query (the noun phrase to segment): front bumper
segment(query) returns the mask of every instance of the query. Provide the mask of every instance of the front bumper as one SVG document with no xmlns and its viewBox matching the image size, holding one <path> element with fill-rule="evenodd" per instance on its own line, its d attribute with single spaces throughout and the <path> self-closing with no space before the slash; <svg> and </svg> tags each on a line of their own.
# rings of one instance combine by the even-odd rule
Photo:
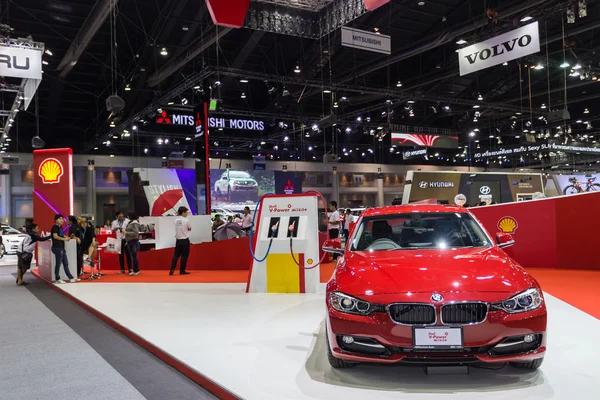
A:
<svg viewBox="0 0 600 400">
<path fill-rule="evenodd" d="M 479 362 L 492 363 L 500 363 L 518 361 L 530 361 L 543 357 L 546 350 L 546 328 L 547 314 L 544 304 L 539 309 L 521 314 L 509 314 L 502 311 L 489 311 L 487 318 L 482 324 L 463 326 L 463 349 L 451 350 L 419 350 L 413 348 L 413 327 L 394 323 L 387 313 L 377 312 L 367 316 L 352 315 L 339 312 L 328 306 L 327 325 L 328 344 L 335 358 L 356 362 L 424 364 L 445 365 L 475 363 Z M 533 346 L 522 347 L 494 346 L 527 334 L 535 334 L 536 340 Z M 345 335 L 358 338 L 365 345 L 350 346 L 340 343 L 340 338 Z M 439 322 L 435 326 L 443 327 Z"/>
</svg>

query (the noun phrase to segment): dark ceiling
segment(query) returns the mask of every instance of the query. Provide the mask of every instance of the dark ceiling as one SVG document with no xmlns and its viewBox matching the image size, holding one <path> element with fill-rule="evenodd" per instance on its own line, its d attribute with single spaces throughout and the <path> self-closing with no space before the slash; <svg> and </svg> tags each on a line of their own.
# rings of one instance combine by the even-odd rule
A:
<svg viewBox="0 0 600 400">
<path fill-rule="evenodd" d="M 461 144 L 471 152 L 498 147 L 498 143 L 517 144 L 524 140 L 524 129 L 558 139 L 594 142 L 600 126 L 600 83 L 592 77 L 600 73 L 600 44 L 595 37 L 600 31 L 600 1 L 587 0 L 587 17 L 576 17 L 575 23 L 566 23 L 566 11 L 571 1 L 507 0 L 480 1 L 476 0 L 394 1 L 372 12 L 359 11 L 349 26 L 391 36 L 392 52 L 390 56 L 342 47 L 339 27 L 317 39 L 270 32 L 274 27 L 264 23 L 252 28 L 230 29 L 214 26 L 203 0 L 141 0 L 117 1 L 112 25 L 110 17 L 97 19 L 103 4 L 110 4 L 110 0 L 91 1 L 37 0 L 1 0 L 2 22 L 15 29 L 14 35 L 43 42 L 53 55 L 45 55 L 44 78 L 38 90 L 40 134 L 49 147 L 71 146 L 76 152 L 96 152 L 102 154 L 168 156 L 171 152 L 184 151 L 192 157 L 193 147 L 188 127 L 165 128 L 155 123 L 154 111 L 136 115 L 149 105 L 173 112 L 191 113 L 194 105 L 210 97 L 220 99 L 218 116 L 253 116 L 266 122 L 267 129 L 261 134 L 254 131 L 211 131 L 212 157 L 248 158 L 259 153 L 278 159 L 322 160 L 324 152 L 336 154 L 344 161 L 405 163 L 398 149 L 392 149 L 388 133 L 380 142 L 379 131 L 434 132 L 459 136 Z M 541 53 L 460 77 L 456 52 L 459 38 L 469 45 L 534 21 L 540 22 Z M 259 14 L 296 16 L 283 30 L 310 37 L 302 23 L 316 21 L 328 9 L 344 1 L 300 0 L 296 5 L 325 4 L 320 12 L 282 7 L 265 0 L 251 5 Z M 18 114 L 9 151 L 31 151 L 30 140 L 36 132 L 34 103 L 27 111 Z M 573 162 L 567 158 L 540 156 L 534 153 L 504 160 L 504 166 L 537 166 Z M 460 157 L 464 149 L 441 151 L 427 162 L 448 165 L 466 165 L 468 157 Z M 123 111 L 110 119 L 104 103 L 110 94 L 118 94 L 127 103 Z M 565 102 L 572 118 L 554 122 L 541 119 L 550 111 L 565 108 Z M 564 54 L 571 67 L 579 63 L 586 78 L 568 76 L 571 68 L 561 68 Z M 96 23 L 101 24 L 88 44 L 77 39 Z M 321 120 L 330 114 L 337 115 L 336 127 Z M 111 25 L 114 29 L 115 57 L 111 56 Z M 69 49 L 82 50 L 75 64 Z M 577 156 L 576 163 L 596 162 L 588 157 Z M 488 161 L 470 160 L 470 164 L 483 166 Z M 138 127 L 124 136 L 122 127 Z M 347 9 L 361 2 L 347 0 Z M 532 21 L 520 22 L 526 16 L 534 17 Z M 311 126 L 321 121 L 318 131 Z M 59 69 L 62 60 L 69 66 Z M 529 68 L 540 63 L 543 69 Z M 468 134 L 479 128 L 473 138 Z M 164 47 L 169 55 L 160 55 Z"/>
</svg>

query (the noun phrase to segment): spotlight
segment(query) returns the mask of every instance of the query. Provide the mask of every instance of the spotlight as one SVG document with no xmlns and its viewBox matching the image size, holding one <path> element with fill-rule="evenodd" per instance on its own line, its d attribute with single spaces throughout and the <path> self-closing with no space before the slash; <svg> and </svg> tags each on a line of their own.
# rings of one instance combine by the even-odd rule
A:
<svg viewBox="0 0 600 400">
<path fill-rule="evenodd" d="M 560 66 L 562 68 L 566 68 L 570 67 L 570 64 L 568 62 L 564 61 Z"/>
<path fill-rule="evenodd" d="M 471 131 L 469 134 L 470 137 L 474 137 L 476 135 L 474 131 Z"/>
<path fill-rule="evenodd" d="M 466 44 L 467 42 L 466 40 L 462 39 L 461 39 L 457 41 L 456 44 L 461 45 Z"/>
<path fill-rule="evenodd" d="M 183 105 L 187 105 L 188 103 L 188 99 L 186 98 L 182 98 L 181 100 L 181 104 Z"/>
<path fill-rule="evenodd" d="M 356 119 L 357 122 L 362 122 L 362 119 L 359 115 Z"/>
<path fill-rule="evenodd" d="M 286 135 L 283 140 L 285 141 L 283 142 L 287 142 L 289 139 L 288 135 L 287 137 Z"/>
<path fill-rule="evenodd" d="M 164 144 L 163 143 L 163 139 L 159 139 L 161 138 L 157 139 L 157 143 L 160 145 Z"/>
<path fill-rule="evenodd" d="M 163 47 L 160 53 L 163 56 L 167 56 L 168 54 L 168 52 L 166 48 L 164 47 Z"/>
<path fill-rule="evenodd" d="M 131 91 L 131 88 L 129 84 L 126 85 L 124 90 L 127 91 Z"/>
<path fill-rule="evenodd" d="M 545 103 L 544 103 L 541 105 L 541 109 L 546 109 L 547 107 Z"/>
<path fill-rule="evenodd" d="M 529 21 L 533 19 L 534 18 L 530 16 L 526 16 L 524 17 L 519 21 L 521 22 L 525 22 Z"/>
<path fill-rule="evenodd" d="M 534 69 L 539 70 L 545 69 L 544 68 L 544 66 L 540 63 L 538 63 L 534 68 Z"/>
<path fill-rule="evenodd" d="M 325 89 L 324 88 L 323 93 L 328 94 L 332 93 L 331 92 L 331 90 L 329 89 Z"/>
<path fill-rule="evenodd" d="M 483 98 L 481 94 L 479 93 L 477 98 L 478 99 L 476 100 L 483 101 Z"/>
<path fill-rule="evenodd" d="M 584 112 L 582 113 L 587 114 L 589 114 L 589 112 L 590 114 L 589 109 L 585 108 Z"/>
<path fill-rule="evenodd" d="M 345 130 L 345 131 L 347 134 L 351 133 L 351 128 L 350 127 L 346 127 Z"/>
<path fill-rule="evenodd" d="M 169 139 L 165 139 L 164 142 L 166 144 L 170 143 L 169 142 Z"/>
<path fill-rule="evenodd" d="M 144 151 L 145 154 L 149 153 L 148 152 L 148 148 L 145 148 Z"/>
<path fill-rule="evenodd" d="M 318 131 L 319 129 L 318 125 L 315 123 L 312 125 L 312 130 L 314 131 Z"/>
<path fill-rule="evenodd" d="M 337 102 L 334 102 L 334 103 L 333 107 L 336 108 L 340 107 L 339 106 Z"/>
<path fill-rule="evenodd" d="M 48 49 L 47 49 L 43 52 L 46 54 L 50 56 L 53 56 L 53 53 Z"/>
<path fill-rule="evenodd" d="M 568 6 L 567 11 L 567 22 L 568 24 L 572 24 L 575 23 L 575 12 L 574 7 L 572 4 Z"/>
<path fill-rule="evenodd" d="M 244 99 L 246 98 L 246 95 L 243 91 L 241 94 L 241 98 Z"/>
<path fill-rule="evenodd" d="M 573 70 L 578 70 L 582 68 L 582 67 L 578 62 L 573 68 Z"/>
<path fill-rule="evenodd" d="M 587 15 L 587 8 L 586 1 L 584 0 L 579 0 L 578 4 L 579 16 L 581 18 L 586 17 Z"/>
<path fill-rule="evenodd" d="M 250 82 L 246 79 L 240 79 L 240 83 L 248 84 L 246 83 Z"/>
<path fill-rule="evenodd" d="M 217 87 L 219 87 L 221 85 L 221 81 L 219 80 L 218 80 L 214 82 L 214 86 Z"/>
<path fill-rule="evenodd" d="M 447 106 L 444 106 L 444 110 L 448 112 L 452 110 L 451 109 L 449 105 L 445 105 Z"/>
<path fill-rule="evenodd" d="M 294 68 L 294 73 L 295 73 L 299 74 L 301 71 L 300 67 L 298 66 L 300 65 L 296 65 L 295 70 Z"/>
<path fill-rule="evenodd" d="M 49 65 L 49 63 L 47 61 L 43 60 L 42 63 L 44 65 Z"/>
<path fill-rule="evenodd" d="M 396 87 L 402 87 L 402 85 L 401 81 L 398 81 L 396 85 Z"/>
</svg>

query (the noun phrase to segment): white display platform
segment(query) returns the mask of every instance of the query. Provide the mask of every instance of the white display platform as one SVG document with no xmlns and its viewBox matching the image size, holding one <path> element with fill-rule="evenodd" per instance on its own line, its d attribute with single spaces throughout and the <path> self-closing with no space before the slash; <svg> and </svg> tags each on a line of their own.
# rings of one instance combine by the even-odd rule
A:
<svg viewBox="0 0 600 400">
<path fill-rule="evenodd" d="M 595 356 L 599 347 L 594 333 L 600 329 L 599 320 L 551 296 L 546 294 L 549 316 L 548 354 L 540 371 L 526 373 L 509 367 L 498 371 L 471 369 L 470 375 L 425 375 L 422 369 L 413 367 L 361 365 L 349 370 L 332 370 L 327 361 L 322 323 L 325 310 L 322 284 L 319 294 L 244 294 L 244 284 L 126 284 L 102 283 L 91 285 L 63 285 L 59 287 L 214 381 L 247 400 L 319 399 L 368 400 L 390 399 L 428 400 L 447 399 L 488 400 L 597 399 L 597 383 L 600 378 L 600 367 Z"/>
<path fill-rule="evenodd" d="M 38 251 L 37 255 L 38 259 L 38 269 L 41 277 L 49 281 L 54 281 L 54 268 L 56 264 L 56 259 L 51 250 L 52 246 L 52 240 L 42 242 L 37 242 L 37 247 Z M 77 272 L 77 245 L 75 240 L 65 242 L 65 248 L 67 252 L 68 264 L 69 270 L 72 276 L 76 278 Z M 66 274 L 62 265 L 61 264 L 60 273 L 60 278 L 65 281 L 69 279 Z"/>
<path fill-rule="evenodd" d="M 140 224 L 145 225 L 154 225 L 155 229 L 155 242 L 147 242 L 144 244 L 155 244 L 156 250 L 175 247 L 176 240 L 175 237 L 175 222 L 176 216 L 166 216 L 162 217 L 140 217 Z M 192 227 L 192 231 L 190 231 L 190 243 L 195 244 L 212 241 L 212 224 L 211 217 L 206 215 L 194 215 L 188 217 Z"/>
</svg>

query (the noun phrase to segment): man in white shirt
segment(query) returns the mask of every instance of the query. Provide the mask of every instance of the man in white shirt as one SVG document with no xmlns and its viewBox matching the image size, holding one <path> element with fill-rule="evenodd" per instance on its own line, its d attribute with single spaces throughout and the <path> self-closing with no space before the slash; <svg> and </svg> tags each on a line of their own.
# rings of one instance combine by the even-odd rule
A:
<svg viewBox="0 0 600 400">
<path fill-rule="evenodd" d="M 189 233 L 192 229 L 189 221 L 187 218 L 189 210 L 186 207 L 182 206 L 177 211 L 178 216 L 175 220 L 175 232 L 176 240 L 175 251 L 173 256 L 169 276 L 174 274 L 178 259 L 181 257 L 180 270 L 180 275 L 186 275 L 191 273 L 186 271 L 187 260 L 190 252 L 190 246 Z"/>
<path fill-rule="evenodd" d="M 344 223 L 343 236 L 344 236 L 346 240 L 348 240 L 350 225 L 354 221 L 354 217 L 350 209 L 346 209 L 345 217 L 344 219 Z"/>
<path fill-rule="evenodd" d="M 119 255 L 120 270 L 120 274 L 125 274 L 124 266 L 124 262 L 126 258 L 129 272 L 133 272 L 131 265 L 129 254 L 125 239 L 125 231 L 130 221 L 124 217 L 124 213 L 121 211 L 116 211 L 116 217 L 117 219 L 113 221 L 111 225 L 111 229 L 112 233 L 116 234 L 116 238 L 121 240 L 121 252 Z"/>
<path fill-rule="evenodd" d="M 250 231 L 252 228 L 252 217 L 250 214 L 250 209 L 247 205 L 244 209 L 244 213 L 242 217 L 242 225 L 241 223 L 242 230 L 246 235 L 250 233 Z"/>
<path fill-rule="evenodd" d="M 329 239 L 335 239 L 339 238 L 339 234 L 341 225 L 341 219 L 339 213 L 337 209 L 337 201 L 331 201 L 329 205 L 330 214 L 329 216 L 328 227 Z M 337 254 L 332 257 L 336 260 L 337 258 Z"/>
</svg>

